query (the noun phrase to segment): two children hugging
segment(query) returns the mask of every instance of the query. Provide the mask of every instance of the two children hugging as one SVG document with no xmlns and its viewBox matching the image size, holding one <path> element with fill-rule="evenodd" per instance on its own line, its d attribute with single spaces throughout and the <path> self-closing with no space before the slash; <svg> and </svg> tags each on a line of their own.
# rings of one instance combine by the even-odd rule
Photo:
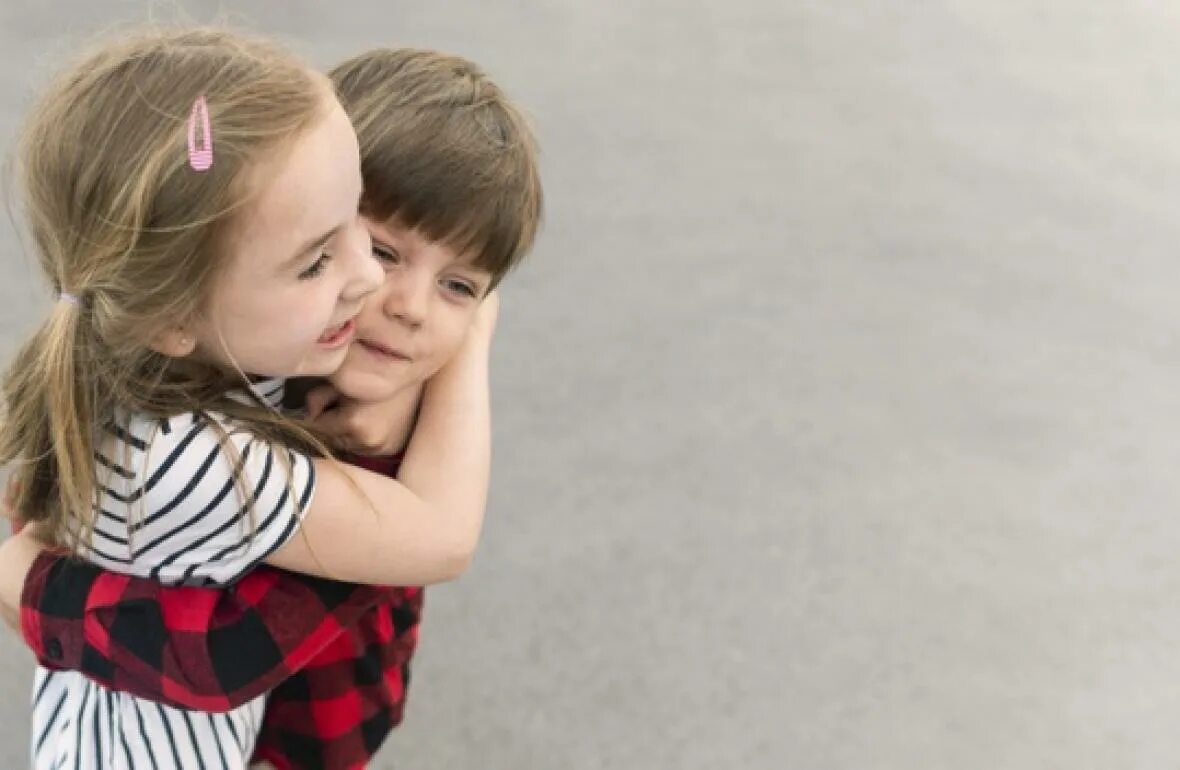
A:
<svg viewBox="0 0 1180 770">
<path fill-rule="evenodd" d="M 0 547 L 0 598 L 37 655 L 32 744 L 33 767 L 244 767 L 253 758 L 281 768 L 363 768 L 401 716 L 423 598 L 419 586 L 456 577 L 469 562 L 481 528 L 489 468 L 488 352 L 498 306 L 494 288 L 532 246 L 543 203 L 532 136 L 519 112 L 473 63 L 429 51 L 381 50 L 355 57 L 324 77 L 270 43 L 210 30 L 146 33 L 103 46 L 52 85 L 27 126 L 19 164 L 24 207 L 42 269 L 62 299 L 19 354 L 5 378 L 0 460 L 12 467 L 11 511 L 30 526 Z M 282 404 L 290 377 L 328 378 L 307 396 L 307 419 L 296 419 Z"/>
</svg>

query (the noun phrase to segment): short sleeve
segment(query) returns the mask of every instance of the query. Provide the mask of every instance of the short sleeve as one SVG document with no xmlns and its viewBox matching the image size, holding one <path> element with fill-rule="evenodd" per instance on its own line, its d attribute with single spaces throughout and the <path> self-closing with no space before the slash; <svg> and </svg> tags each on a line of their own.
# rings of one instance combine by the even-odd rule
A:
<svg viewBox="0 0 1180 770">
<path fill-rule="evenodd" d="M 227 585 L 236 580 L 294 536 L 315 492 L 315 472 L 311 458 L 209 415 L 189 415 L 156 422 L 151 431 L 135 430 L 141 437 L 126 460 L 108 463 L 116 469 L 134 469 L 134 473 L 111 473 L 112 482 L 104 487 L 103 506 L 107 520 L 96 522 L 103 527 L 124 517 L 130 565 L 127 571 L 171 585 Z"/>
</svg>

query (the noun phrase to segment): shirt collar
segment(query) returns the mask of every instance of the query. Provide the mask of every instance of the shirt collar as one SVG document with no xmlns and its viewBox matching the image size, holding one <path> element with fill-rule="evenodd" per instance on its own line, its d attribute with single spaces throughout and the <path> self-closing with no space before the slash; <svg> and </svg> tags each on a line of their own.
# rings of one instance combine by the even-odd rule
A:
<svg viewBox="0 0 1180 770">
<path fill-rule="evenodd" d="M 283 400 L 285 385 L 285 378 L 279 377 L 252 380 L 247 387 L 238 388 L 227 393 L 227 397 L 237 402 L 245 404 L 255 404 L 257 399 L 275 409 L 280 408 Z"/>
</svg>

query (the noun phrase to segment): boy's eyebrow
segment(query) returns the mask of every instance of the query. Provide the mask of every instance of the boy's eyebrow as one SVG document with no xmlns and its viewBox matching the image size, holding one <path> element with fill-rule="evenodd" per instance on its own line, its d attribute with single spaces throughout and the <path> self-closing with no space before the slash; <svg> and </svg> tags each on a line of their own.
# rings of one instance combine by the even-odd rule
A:
<svg viewBox="0 0 1180 770">
<path fill-rule="evenodd" d="M 466 270 L 490 277 L 492 272 L 476 264 L 477 255 L 473 254 L 464 254 L 466 255 L 457 256 L 450 262 L 448 266 Z"/>
</svg>

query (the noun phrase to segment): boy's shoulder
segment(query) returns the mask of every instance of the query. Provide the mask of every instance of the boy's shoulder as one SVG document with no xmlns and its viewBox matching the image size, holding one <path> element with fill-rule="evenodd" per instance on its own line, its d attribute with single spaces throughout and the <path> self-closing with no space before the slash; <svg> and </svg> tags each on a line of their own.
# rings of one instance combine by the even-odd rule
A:
<svg viewBox="0 0 1180 770">
<path fill-rule="evenodd" d="M 340 459 L 348 463 L 391 478 L 396 478 L 405 453 L 400 452 L 392 455 L 371 456 L 350 454 L 342 455 Z"/>
</svg>

